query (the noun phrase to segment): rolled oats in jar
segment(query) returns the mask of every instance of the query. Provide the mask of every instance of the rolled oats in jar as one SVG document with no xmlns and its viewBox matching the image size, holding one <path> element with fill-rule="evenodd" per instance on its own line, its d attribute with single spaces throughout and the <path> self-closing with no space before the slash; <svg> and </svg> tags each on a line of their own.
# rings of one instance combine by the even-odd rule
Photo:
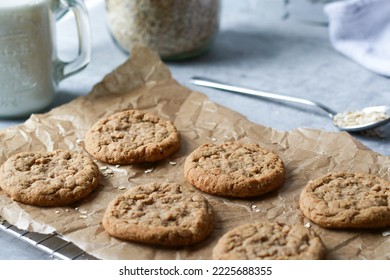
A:
<svg viewBox="0 0 390 280">
<path fill-rule="evenodd" d="M 135 44 L 140 44 L 148 47 L 158 52 L 163 59 L 170 60 L 177 60 L 184 59 L 196 56 L 206 51 L 209 47 L 218 29 L 219 21 L 219 0 L 106 0 L 106 8 L 108 24 L 113 38 L 120 48 L 127 52 L 129 52 Z"/>
</svg>

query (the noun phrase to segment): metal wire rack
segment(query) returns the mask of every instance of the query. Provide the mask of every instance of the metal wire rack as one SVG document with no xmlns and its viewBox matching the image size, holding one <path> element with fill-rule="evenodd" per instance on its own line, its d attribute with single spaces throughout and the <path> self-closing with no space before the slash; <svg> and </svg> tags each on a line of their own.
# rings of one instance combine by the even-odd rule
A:
<svg viewBox="0 0 390 280">
<path fill-rule="evenodd" d="M 51 234 L 44 234 L 22 230 L 13 225 L 10 224 L 1 217 L 0 218 L 0 229 L 10 234 L 31 245 L 36 247 L 52 256 L 53 258 L 63 260 L 97 260 L 94 256 L 90 255 L 75 245 L 71 242 L 66 240 L 62 237 L 55 233 Z"/>
</svg>

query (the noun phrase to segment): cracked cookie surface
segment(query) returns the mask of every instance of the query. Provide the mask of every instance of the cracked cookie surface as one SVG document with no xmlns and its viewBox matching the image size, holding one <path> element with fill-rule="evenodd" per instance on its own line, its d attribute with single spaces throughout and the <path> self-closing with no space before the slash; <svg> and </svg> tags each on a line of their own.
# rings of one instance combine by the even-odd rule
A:
<svg viewBox="0 0 390 280">
<path fill-rule="evenodd" d="M 110 203 L 105 212 L 102 223 L 106 231 L 111 235 L 120 239 L 145 243 L 169 246 L 179 246 L 188 245 L 200 242 L 208 236 L 213 228 L 214 221 L 212 209 L 205 198 L 200 194 L 179 184 L 171 183 L 152 183 L 133 187 L 117 197 Z"/>
<path fill-rule="evenodd" d="M 91 127 L 86 134 L 85 139 L 85 148 L 92 156 L 101 161 L 112 164 L 126 164 L 158 161 L 168 157 L 180 148 L 180 135 L 176 128 L 172 122 L 163 120 L 149 113 L 143 112 L 136 110 L 129 110 L 117 113 L 100 120 Z"/>
<path fill-rule="evenodd" d="M 285 169 L 284 164 L 280 157 L 273 152 L 263 148 L 256 144 L 245 144 L 237 142 L 226 142 L 220 145 L 214 144 L 205 144 L 199 147 L 190 154 L 186 159 L 184 167 L 184 175 L 188 182 L 194 186 L 205 192 L 217 195 L 235 197 L 251 197 L 261 195 L 279 187 L 285 182 Z"/>
<path fill-rule="evenodd" d="M 52 152 L 25 152 L 17 154 L 9 158 L 0 168 L 0 188 L 15 201 L 37 206 L 59 206 L 68 205 L 83 199 L 93 191 L 97 185 L 99 174 L 98 166 L 87 156 L 77 152 L 73 152 L 62 150 L 57 150 Z"/>
<path fill-rule="evenodd" d="M 290 225 L 266 222 L 262 223 L 244 224 L 229 231 L 222 236 L 213 250 L 213 259 L 218 260 L 280 260 L 299 259 L 314 260 L 323 258 L 325 254 L 325 249 L 321 240 L 313 231 L 301 225 Z"/>
<path fill-rule="evenodd" d="M 370 174 L 360 173 L 349 173 L 342 172 L 338 173 L 330 173 L 309 182 L 301 193 L 299 202 L 301 210 L 305 216 L 320 226 L 328 228 L 378 228 L 390 226 L 390 182 L 376 176 Z"/>
</svg>

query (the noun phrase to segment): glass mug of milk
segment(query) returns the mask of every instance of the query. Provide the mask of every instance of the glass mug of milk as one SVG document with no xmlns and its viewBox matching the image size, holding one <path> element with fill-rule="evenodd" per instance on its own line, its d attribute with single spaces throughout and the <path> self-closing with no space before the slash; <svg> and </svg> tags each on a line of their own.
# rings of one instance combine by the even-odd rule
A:
<svg viewBox="0 0 390 280">
<path fill-rule="evenodd" d="M 89 62 L 91 54 L 89 21 L 84 2 L 80 0 L 0 0 L 0 118 L 7 118 L 24 117 L 41 111 L 50 105 L 54 99 L 59 82 L 83 69 Z M 74 60 L 67 62 L 62 61 L 57 57 L 55 37 L 55 22 L 67 12 L 74 12 L 78 34 L 79 46 L 78 55 Z"/>
</svg>

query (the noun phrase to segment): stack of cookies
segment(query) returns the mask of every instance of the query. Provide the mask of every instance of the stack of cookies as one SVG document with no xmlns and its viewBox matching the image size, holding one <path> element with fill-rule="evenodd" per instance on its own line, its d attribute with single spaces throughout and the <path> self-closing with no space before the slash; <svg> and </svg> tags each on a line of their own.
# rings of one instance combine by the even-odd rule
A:
<svg viewBox="0 0 390 280">
<path fill-rule="evenodd" d="M 184 165 L 184 178 L 193 188 L 184 183 L 159 181 L 136 186 L 119 195 L 109 203 L 103 216 L 102 225 L 111 236 L 124 240 L 171 247 L 187 246 L 201 242 L 209 236 L 214 226 L 214 215 L 211 205 L 202 193 L 214 196 L 243 199 L 261 196 L 282 187 L 286 179 L 285 164 L 277 154 L 258 145 L 235 141 L 218 144 L 203 144 L 187 155 Z M 82 200 L 95 190 L 99 179 L 99 170 L 94 161 L 98 160 L 110 164 L 137 164 L 157 162 L 170 157 L 182 147 L 180 134 L 173 123 L 139 110 L 126 110 L 101 119 L 88 130 L 85 137 L 85 153 L 62 150 L 50 152 L 25 152 L 10 157 L 0 168 L 0 188 L 15 201 L 42 207 L 48 207 L 69 205 Z M 299 206 L 303 214 L 309 219 L 320 226 L 327 228 L 376 228 L 390 226 L 390 183 L 374 175 L 342 172 L 328 174 L 309 182 L 300 195 Z M 242 225 L 227 232 L 219 239 L 213 251 L 213 259 L 321 259 L 325 257 L 325 248 L 320 238 L 312 229 L 297 224 L 287 225 L 268 221 Z"/>
</svg>

